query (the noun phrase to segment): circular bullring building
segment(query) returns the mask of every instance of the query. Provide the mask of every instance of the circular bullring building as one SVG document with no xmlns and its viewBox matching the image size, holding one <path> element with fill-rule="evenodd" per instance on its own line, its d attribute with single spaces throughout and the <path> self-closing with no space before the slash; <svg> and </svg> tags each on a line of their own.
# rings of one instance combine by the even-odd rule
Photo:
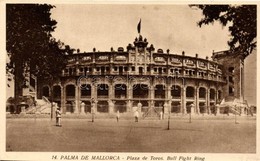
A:
<svg viewBox="0 0 260 161">
<path fill-rule="evenodd" d="M 155 49 L 153 45 L 148 43 L 147 39 L 140 36 L 134 40 L 133 44 L 129 44 L 126 48 L 120 47 L 116 51 L 112 48 L 107 52 L 96 51 L 95 47 L 92 52 L 76 53 L 71 55 L 67 55 L 68 62 L 66 67 L 62 72 L 62 76 L 58 79 L 51 82 L 44 80 L 38 80 L 37 85 L 37 97 L 40 98 L 44 96 L 54 101 L 61 107 L 64 114 L 73 113 L 87 114 L 95 111 L 96 114 L 108 114 L 115 113 L 119 110 L 120 113 L 133 113 L 134 110 L 138 110 L 144 116 L 150 113 L 195 113 L 199 114 L 206 113 L 211 114 L 216 112 L 216 104 L 220 103 L 223 98 L 239 98 L 243 96 L 243 63 L 238 57 L 234 57 L 234 53 L 228 51 L 214 52 L 211 58 L 206 57 L 205 59 L 199 58 L 197 53 L 194 57 L 188 56 L 183 52 L 179 54 L 171 53 L 169 50 Z"/>
</svg>

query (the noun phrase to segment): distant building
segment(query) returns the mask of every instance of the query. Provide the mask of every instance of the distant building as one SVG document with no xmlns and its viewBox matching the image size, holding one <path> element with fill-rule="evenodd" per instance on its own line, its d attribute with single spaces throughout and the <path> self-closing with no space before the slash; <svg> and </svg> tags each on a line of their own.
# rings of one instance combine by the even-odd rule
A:
<svg viewBox="0 0 260 161">
<path fill-rule="evenodd" d="M 44 96 L 61 106 L 63 113 L 91 113 L 91 106 L 98 113 L 114 113 L 118 110 L 122 113 L 131 113 L 135 107 L 140 106 L 140 112 L 145 112 L 152 108 L 156 109 L 165 113 L 169 111 L 173 113 L 216 113 L 215 105 L 221 102 L 223 98 L 230 99 L 238 98 L 243 100 L 244 94 L 244 64 L 235 54 L 228 51 L 214 52 L 210 60 L 207 56 L 205 59 L 199 58 L 197 53 L 194 57 L 185 55 L 185 53 L 179 54 L 171 53 L 169 50 L 155 49 L 153 45 L 148 45 L 148 41 L 140 35 L 133 43 L 128 45 L 125 49 L 120 46 L 116 52 L 112 47 L 110 52 L 98 52 L 94 47 L 93 52 L 79 53 L 67 56 L 68 62 L 67 66 L 62 72 L 62 76 L 52 84 L 47 80 L 37 80 L 37 98 Z M 191 109 L 191 104 L 194 104 L 195 109 Z"/>
</svg>

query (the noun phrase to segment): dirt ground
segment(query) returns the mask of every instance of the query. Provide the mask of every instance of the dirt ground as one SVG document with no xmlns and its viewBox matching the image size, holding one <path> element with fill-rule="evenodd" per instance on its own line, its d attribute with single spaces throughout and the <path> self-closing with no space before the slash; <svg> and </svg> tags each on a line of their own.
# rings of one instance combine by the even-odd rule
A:
<svg viewBox="0 0 260 161">
<path fill-rule="evenodd" d="M 149 152 L 196 153 L 256 153 L 256 119 L 249 119 L 246 117 L 239 117 L 236 125 L 233 119 L 194 119 L 190 124 L 188 119 L 171 118 L 170 123 L 170 130 L 167 130 L 168 124 L 168 120 L 139 120 L 138 123 L 133 120 L 120 120 L 116 123 L 116 119 L 96 119 L 94 123 L 89 119 L 80 119 L 62 118 L 62 127 L 55 126 L 55 119 L 39 118 L 35 119 L 31 118 L 10 118 L 6 120 L 6 151 L 27 152 Z"/>
</svg>

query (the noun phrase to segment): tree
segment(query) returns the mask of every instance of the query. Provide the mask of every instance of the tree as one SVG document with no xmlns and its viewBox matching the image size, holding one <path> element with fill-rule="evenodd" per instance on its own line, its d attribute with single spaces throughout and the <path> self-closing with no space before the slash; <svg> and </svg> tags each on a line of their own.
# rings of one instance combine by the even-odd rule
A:
<svg viewBox="0 0 260 161">
<path fill-rule="evenodd" d="M 204 16 L 198 23 L 199 28 L 203 25 L 207 25 L 216 21 L 218 21 L 224 26 L 229 26 L 229 30 L 231 35 L 231 39 L 228 42 L 231 51 L 240 51 L 240 55 L 242 59 L 246 58 L 248 55 L 252 53 L 252 50 L 256 48 L 256 5 L 190 5 L 191 7 L 195 7 L 201 9 Z"/>
<path fill-rule="evenodd" d="M 22 91 L 26 80 L 26 74 L 30 73 L 38 77 L 43 77 L 54 76 L 60 73 L 66 62 L 64 56 L 66 52 L 66 49 L 62 49 L 64 45 L 61 41 L 57 41 L 52 37 L 51 33 L 55 30 L 57 22 L 50 17 L 51 15 L 50 11 L 54 6 L 46 4 L 6 4 L 6 47 L 7 53 L 11 61 L 7 63 L 7 72 L 14 75 L 15 89 L 15 99 L 22 95 Z"/>
</svg>

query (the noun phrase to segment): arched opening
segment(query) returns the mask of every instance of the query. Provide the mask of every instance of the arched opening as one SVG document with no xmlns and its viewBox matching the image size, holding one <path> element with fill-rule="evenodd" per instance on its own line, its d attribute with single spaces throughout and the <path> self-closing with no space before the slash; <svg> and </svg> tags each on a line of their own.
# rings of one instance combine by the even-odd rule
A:
<svg viewBox="0 0 260 161">
<path fill-rule="evenodd" d="M 171 88 L 171 94 L 172 98 L 180 98 L 181 96 L 181 87 L 176 85 L 173 85 Z"/>
<path fill-rule="evenodd" d="M 166 102 L 162 101 L 154 101 L 155 112 L 156 110 L 158 114 L 162 111 L 164 114 L 164 103 Z"/>
<path fill-rule="evenodd" d="M 177 102 L 175 101 L 171 103 L 171 112 L 174 113 L 180 113 L 181 109 L 181 107 L 180 102 Z"/>
<path fill-rule="evenodd" d="M 164 102 L 165 101 L 155 101 L 154 105 L 156 109 L 157 108 L 163 108 Z"/>
<path fill-rule="evenodd" d="M 66 105 L 65 103 L 66 108 L 66 112 L 74 113 L 73 112 L 73 108 L 74 102 L 70 101 L 67 101 Z"/>
<path fill-rule="evenodd" d="M 222 96 L 222 91 L 218 90 L 218 101 L 221 101 L 223 99 Z"/>
<path fill-rule="evenodd" d="M 149 90 L 148 85 L 144 84 L 137 84 L 133 86 L 133 98 L 148 98 Z"/>
<path fill-rule="evenodd" d="M 194 92 L 195 94 L 194 87 L 190 87 L 190 86 L 186 88 L 186 97 L 189 98 L 194 98 Z"/>
<path fill-rule="evenodd" d="M 186 105 L 186 111 L 187 113 L 191 113 L 191 104 L 193 104 L 193 102 L 187 102 Z"/>
<path fill-rule="evenodd" d="M 67 98 L 71 98 L 75 97 L 75 86 L 73 85 L 67 85 L 66 88 L 66 96 Z"/>
<path fill-rule="evenodd" d="M 210 105 L 210 112 L 213 114 L 217 113 L 216 112 L 215 103 L 211 102 Z"/>
<path fill-rule="evenodd" d="M 43 94 L 42 95 L 46 97 L 49 97 L 49 87 L 48 86 L 44 86 L 42 90 L 43 90 Z"/>
<path fill-rule="evenodd" d="M 163 85 L 156 85 L 155 88 L 155 98 L 165 98 L 165 86 Z"/>
<path fill-rule="evenodd" d="M 202 99 L 206 99 L 206 89 L 202 87 L 200 87 L 199 90 L 199 98 Z"/>
<path fill-rule="evenodd" d="M 97 112 L 104 113 L 108 113 L 108 102 L 106 101 L 98 101 L 97 106 Z"/>
<path fill-rule="evenodd" d="M 199 104 L 199 108 L 200 112 L 199 110 L 200 113 L 205 113 L 206 111 L 206 106 L 205 102 L 200 102 Z"/>
<path fill-rule="evenodd" d="M 114 112 L 117 112 L 119 110 L 120 113 L 123 113 L 127 111 L 126 102 L 124 101 L 116 101 L 115 104 Z"/>
<path fill-rule="evenodd" d="M 138 103 L 140 102 L 142 105 L 141 111 L 143 112 L 147 112 L 148 108 L 148 101 L 142 100 L 140 101 L 134 101 L 133 103 L 133 107 L 137 107 Z"/>
<path fill-rule="evenodd" d="M 54 99 L 60 99 L 61 97 L 61 87 L 59 85 L 55 85 L 53 88 L 53 95 Z"/>
<path fill-rule="evenodd" d="M 81 92 L 81 97 L 84 97 L 82 98 L 87 97 L 91 97 L 91 85 L 89 84 L 83 84 L 80 86 Z"/>
<path fill-rule="evenodd" d="M 83 101 L 85 104 L 85 108 L 84 109 L 85 113 L 91 113 L 91 102 L 89 101 Z"/>
<path fill-rule="evenodd" d="M 213 100 L 211 101 L 215 100 L 215 90 L 214 89 L 210 89 L 210 100 Z"/>
<path fill-rule="evenodd" d="M 125 84 L 116 84 L 115 87 L 115 98 L 122 98 L 122 99 L 126 98 L 127 94 L 127 89 L 125 88 L 127 88 Z"/>
<path fill-rule="evenodd" d="M 109 90 L 109 86 L 106 84 L 98 84 L 97 89 L 97 96 L 100 97 L 108 97 Z"/>
</svg>

